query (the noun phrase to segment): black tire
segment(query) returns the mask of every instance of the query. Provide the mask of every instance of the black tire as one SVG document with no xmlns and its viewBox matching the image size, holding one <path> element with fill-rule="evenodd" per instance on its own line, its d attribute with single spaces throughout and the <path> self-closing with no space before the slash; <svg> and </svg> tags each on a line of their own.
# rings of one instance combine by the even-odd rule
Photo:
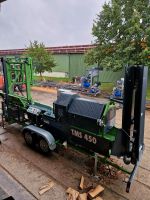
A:
<svg viewBox="0 0 150 200">
<path fill-rule="evenodd" d="M 126 165 L 129 165 L 131 162 L 131 157 L 125 156 L 124 155 L 123 160 Z"/>
<path fill-rule="evenodd" d="M 43 138 L 40 138 L 39 141 L 39 148 L 42 153 L 46 154 L 50 152 L 49 146 L 47 141 Z"/>
<path fill-rule="evenodd" d="M 26 131 L 24 134 L 24 138 L 27 145 L 29 146 L 33 146 L 34 144 L 34 139 L 33 135 L 30 131 Z"/>
</svg>

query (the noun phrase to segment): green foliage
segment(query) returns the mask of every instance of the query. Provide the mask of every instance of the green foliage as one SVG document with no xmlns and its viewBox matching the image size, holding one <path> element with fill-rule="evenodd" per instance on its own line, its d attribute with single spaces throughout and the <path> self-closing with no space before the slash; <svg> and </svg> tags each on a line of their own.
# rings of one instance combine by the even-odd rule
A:
<svg viewBox="0 0 150 200">
<path fill-rule="evenodd" d="M 84 60 L 86 64 L 87 63 L 88 65 L 92 65 L 96 62 L 97 64 L 96 53 L 95 49 L 92 49 L 86 52 Z"/>
<path fill-rule="evenodd" d="M 42 73 L 46 71 L 51 72 L 53 67 L 55 67 L 55 65 L 56 65 L 53 57 L 52 54 L 47 51 L 46 52 L 45 45 L 43 43 L 39 43 L 36 41 L 32 42 L 30 42 L 30 44 L 28 48 L 27 49 L 26 55 L 31 57 L 33 60 L 33 65 L 35 69 L 35 72 L 40 74 L 42 77 Z"/>
<path fill-rule="evenodd" d="M 149 0 L 112 0 L 108 3 L 105 3 L 101 12 L 97 15 L 97 19 L 94 22 L 93 26 L 92 33 L 95 38 L 95 43 L 97 47 L 86 54 L 85 59 L 86 63 L 89 64 L 98 63 L 104 67 L 116 69 L 122 68 L 126 64 L 132 65 L 133 64 L 142 64 L 150 66 L 150 58 L 147 57 L 150 56 L 150 4 Z"/>
</svg>

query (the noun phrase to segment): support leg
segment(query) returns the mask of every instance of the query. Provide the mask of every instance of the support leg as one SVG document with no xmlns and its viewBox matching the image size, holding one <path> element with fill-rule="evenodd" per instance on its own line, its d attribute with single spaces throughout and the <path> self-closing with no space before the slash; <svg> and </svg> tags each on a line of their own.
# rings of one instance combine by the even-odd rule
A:
<svg viewBox="0 0 150 200">
<path fill-rule="evenodd" d="M 97 172 L 98 158 L 98 153 L 95 153 L 94 156 L 95 161 L 94 164 L 94 176 L 96 176 Z"/>
</svg>

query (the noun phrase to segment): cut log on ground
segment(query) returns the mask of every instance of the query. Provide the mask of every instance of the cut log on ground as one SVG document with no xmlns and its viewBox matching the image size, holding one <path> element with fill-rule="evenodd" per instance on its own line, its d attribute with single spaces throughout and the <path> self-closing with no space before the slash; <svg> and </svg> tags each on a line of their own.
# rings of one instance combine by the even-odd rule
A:
<svg viewBox="0 0 150 200">
<path fill-rule="evenodd" d="M 92 199 L 99 195 L 103 190 L 104 192 L 104 188 L 100 185 L 97 185 L 96 188 L 91 191 L 88 192 L 89 199 L 90 198 Z"/>
<path fill-rule="evenodd" d="M 97 197 L 93 200 L 104 200 L 100 197 Z"/>
<path fill-rule="evenodd" d="M 78 199 L 79 200 L 87 200 L 87 193 L 82 193 L 84 194 L 79 194 Z"/>
<path fill-rule="evenodd" d="M 41 187 L 40 186 L 39 193 L 40 195 L 44 194 L 46 192 L 51 189 L 54 185 L 54 183 L 55 182 L 51 181 L 45 185 Z"/>
<path fill-rule="evenodd" d="M 79 192 L 75 190 L 70 187 L 66 190 L 67 195 L 68 193 L 71 198 L 71 200 L 77 200 L 78 196 L 79 196 Z"/>
<path fill-rule="evenodd" d="M 72 195 L 70 194 L 68 194 L 68 196 L 66 200 L 72 200 Z"/>
<path fill-rule="evenodd" d="M 84 189 L 84 177 L 82 175 L 80 182 L 79 188 L 82 190 Z"/>
</svg>

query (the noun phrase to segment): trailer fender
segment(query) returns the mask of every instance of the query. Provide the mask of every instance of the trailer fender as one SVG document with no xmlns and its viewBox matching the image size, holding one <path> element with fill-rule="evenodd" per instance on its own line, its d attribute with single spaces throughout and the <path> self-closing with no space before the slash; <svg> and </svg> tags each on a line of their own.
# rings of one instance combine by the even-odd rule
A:
<svg viewBox="0 0 150 200">
<path fill-rule="evenodd" d="M 54 138 L 52 134 L 49 132 L 41 128 L 37 127 L 33 125 L 29 125 L 23 128 L 23 133 L 24 133 L 28 130 L 32 132 L 37 134 L 39 136 L 43 137 L 47 142 L 49 146 L 50 150 L 54 150 L 56 147 L 56 143 Z"/>
</svg>

